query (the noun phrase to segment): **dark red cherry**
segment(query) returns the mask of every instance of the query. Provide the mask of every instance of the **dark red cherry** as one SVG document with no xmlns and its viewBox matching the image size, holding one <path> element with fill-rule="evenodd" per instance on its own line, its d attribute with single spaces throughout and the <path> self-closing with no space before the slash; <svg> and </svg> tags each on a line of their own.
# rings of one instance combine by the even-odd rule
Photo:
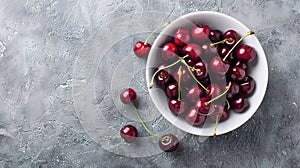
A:
<svg viewBox="0 0 300 168">
<path fill-rule="evenodd" d="M 156 82 L 157 84 L 162 86 L 166 84 L 171 80 L 171 76 L 168 71 L 164 70 L 162 70 L 159 72 L 158 73 L 155 78 L 156 80 Z"/>
<path fill-rule="evenodd" d="M 133 49 L 136 56 L 141 57 L 139 58 L 143 58 L 147 57 L 150 51 L 151 47 L 151 45 L 143 42 L 141 41 L 137 41 L 139 42 L 136 42 Z"/>
<path fill-rule="evenodd" d="M 248 96 L 252 94 L 254 90 L 255 86 L 255 82 L 253 78 L 250 76 L 246 76 L 240 83 L 240 87 L 241 93 L 245 95 L 246 96 Z"/>
<path fill-rule="evenodd" d="M 186 95 L 186 99 L 190 102 L 195 103 L 200 97 L 204 96 L 205 92 L 201 87 L 197 85 L 193 85 L 188 91 Z"/>
<path fill-rule="evenodd" d="M 123 103 L 125 104 L 129 104 L 136 99 L 137 96 L 136 95 L 135 89 L 134 91 L 132 88 L 128 88 L 124 90 L 120 93 L 120 98 Z"/>
<path fill-rule="evenodd" d="M 234 66 L 230 68 L 228 72 L 228 75 L 231 80 L 235 81 L 239 81 L 243 79 L 246 75 L 246 73 L 245 69 L 244 69 L 240 66 Z"/>
<path fill-rule="evenodd" d="M 213 42 L 218 42 L 222 40 L 223 39 L 223 35 L 221 31 L 219 30 L 211 30 L 209 35 L 209 39 Z"/>
<path fill-rule="evenodd" d="M 198 81 L 205 86 L 208 86 L 211 82 L 209 76 L 209 74 L 205 79 L 201 80 Z"/>
<path fill-rule="evenodd" d="M 184 101 L 176 99 L 170 99 L 168 104 L 170 111 L 174 113 L 176 115 L 178 115 L 184 113 L 186 110 L 186 105 Z"/>
<path fill-rule="evenodd" d="M 208 93 L 208 97 L 212 98 L 216 97 L 220 95 L 222 91 L 219 85 L 215 84 L 211 84 L 207 87 Z"/>
<path fill-rule="evenodd" d="M 198 61 L 200 59 L 201 55 L 201 49 L 199 45 L 197 44 L 188 44 L 184 46 L 182 50 L 182 54 L 185 55 L 189 55 L 189 59 L 190 58 L 194 61 Z"/>
<path fill-rule="evenodd" d="M 180 80 L 181 84 L 187 84 L 191 81 L 191 77 L 189 72 L 185 66 L 182 66 L 181 71 L 181 78 Z M 179 82 L 179 74 L 178 76 L 179 67 L 174 73 L 174 74 L 173 76 L 176 81 Z"/>
<path fill-rule="evenodd" d="M 249 102 L 247 98 L 243 96 L 237 95 L 233 97 L 230 102 L 231 108 L 232 109 L 236 112 L 240 113 L 245 111 L 249 106 Z"/>
<path fill-rule="evenodd" d="M 188 56 L 186 59 L 185 57 L 185 62 L 190 66 L 192 67 L 197 63 L 190 58 Z"/>
<path fill-rule="evenodd" d="M 207 74 L 208 76 L 206 66 L 204 63 L 205 62 L 200 61 L 196 63 L 193 68 L 194 68 L 193 73 L 198 80 L 205 80 L 203 79 L 207 78 Z"/>
<path fill-rule="evenodd" d="M 166 61 L 171 62 L 169 61 L 173 61 L 177 59 L 178 59 L 178 50 L 177 46 L 173 43 L 167 43 L 163 45 L 162 50 L 162 58 Z"/>
<path fill-rule="evenodd" d="M 210 112 L 211 108 L 211 103 L 208 104 L 207 101 L 208 103 L 210 99 L 209 99 L 206 97 L 201 97 L 201 98 L 197 100 L 195 104 L 195 108 L 197 111 L 198 112 L 201 114 L 208 114 Z"/>
<path fill-rule="evenodd" d="M 179 142 L 176 136 L 175 136 L 171 134 L 165 134 L 167 135 L 163 135 L 159 140 L 159 146 L 162 151 L 166 152 L 170 152 L 174 151 L 178 148 L 179 144 Z"/>
<path fill-rule="evenodd" d="M 186 115 L 186 118 L 185 118 L 187 122 L 191 125 L 198 126 L 204 123 L 205 119 L 206 119 L 205 116 L 200 115 L 194 107 L 191 107 L 188 111 Z"/>
<path fill-rule="evenodd" d="M 213 114 L 209 116 L 210 120 L 214 123 L 215 123 L 217 119 L 217 115 L 219 115 L 218 117 L 218 121 L 221 122 L 227 119 L 229 115 L 227 108 L 224 107 L 224 106 L 217 104 L 215 105 L 214 106 L 214 110 Z"/>
<path fill-rule="evenodd" d="M 120 133 L 121 137 L 123 138 L 125 142 L 130 143 L 134 142 L 137 139 L 138 133 L 137 129 L 134 126 L 130 125 L 125 125 L 125 126 L 121 128 Z"/>
<path fill-rule="evenodd" d="M 237 59 L 241 61 L 246 63 L 249 62 L 253 61 L 256 58 L 257 54 L 254 48 L 251 47 L 247 45 L 243 45 L 243 44 L 239 46 L 236 51 L 236 55 Z"/>
<path fill-rule="evenodd" d="M 218 56 L 214 56 L 216 57 L 213 57 L 210 63 L 210 68 L 214 73 L 215 74 L 219 76 L 224 76 L 227 72 L 229 69 L 230 65 L 226 62 L 221 59 L 222 58 Z"/>
<path fill-rule="evenodd" d="M 193 27 L 191 31 L 191 35 L 194 41 L 198 42 L 202 42 L 207 40 L 209 39 L 210 29 L 207 25 L 197 25 Z"/>
<path fill-rule="evenodd" d="M 225 44 L 230 47 L 233 47 L 236 43 L 238 41 L 238 37 L 239 38 L 237 33 L 235 33 L 237 32 L 233 30 L 229 30 L 225 32 L 223 36 L 224 39 L 229 39 L 225 41 Z"/>
<path fill-rule="evenodd" d="M 178 46 L 182 46 L 189 43 L 191 39 L 191 37 L 190 33 L 187 29 L 183 28 L 179 28 L 175 33 L 174 38 L 174 43 Z"/>
<path fill-rule="evenodd" d="M 231 85 L 226 94 L 227 98 L 231 99 L 233 97 L 239 93 L 240 92 L 240 88 L 239 84 L 233 81 L 232 80 Z M 226 90 L 228 87 L 229 86 L 226 86 Z"/>
<path fill-rule="evenodd" d="M 169 98 L 173 98 L 177 97 L 178 93 L 178 86 L 177 82 L 173 82 L 175 83 L 171 83 L 167 85 L 166 89 L 166 93 Z"/>
<path fill-rule="evenodd" d="M 224 58 L 230 50 L 230 48 L 224 45 L 218 45 L 217 48 L 218 54 L 219 52 L 220 57 Z"/>
</svg>

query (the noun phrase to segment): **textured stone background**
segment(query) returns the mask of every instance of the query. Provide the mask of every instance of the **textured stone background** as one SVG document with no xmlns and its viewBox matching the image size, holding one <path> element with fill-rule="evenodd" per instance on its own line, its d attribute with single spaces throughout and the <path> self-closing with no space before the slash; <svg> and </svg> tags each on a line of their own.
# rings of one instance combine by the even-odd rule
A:
<svg viewBox="0 0 300 168">
<path fill-rule="evenodd" d="M 180 0 L 102 0 L 98 1 L 86 0 L 0 0 L 0 167 L 129 167 L 267 167 L 300 167 L 300 116 L 299 111 L 300 101 L 299 84 L 300 72 L 299 68 L 300 16 L 300 1 L 296 0 L 285 1 L 275 0 L 225 0 L 192 0 L 188 1 Z M 187 13 L 202 10 L 210 10 L 222 12 L 230 15 L 240 20 L 256 32 L 266 53 L 269 65 L 269 84 L 265 98 L 259 110 L 248 122 L 238 129 L 225 135 L 199 142 L 198 137 L 187 134 L 182 140 L 180 149 L 174 153 L 164 153 L 145 158 L 133 158 L 117 155 L 107 151 L 97 144 L 85 133 L 75 112 L 72 90 L 73 83 L 72 74 L 74 63 L 82 47 L 99 27 L 122 15 L 150 11 L 172 12 L 180 16 Z"/>
</svg>

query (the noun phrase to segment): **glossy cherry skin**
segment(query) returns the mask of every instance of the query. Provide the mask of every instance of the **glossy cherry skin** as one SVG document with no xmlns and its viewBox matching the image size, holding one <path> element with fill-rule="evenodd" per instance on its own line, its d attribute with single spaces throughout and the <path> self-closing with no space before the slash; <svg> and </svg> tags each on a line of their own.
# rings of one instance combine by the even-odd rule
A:
<svg viewBox="0 0 300 168">
<path fill-rule="evenodd" d="M 164 70 L 162 70 L 159 72 L 158 73 L 155 78 L 156 80 L 156 82 L 157 84 L 162 86 L 166 84 L 171 80 L 171 76 L 168 71 Z"/>
<path fill-rule="evenodd" d="M 230 50 L 230 48 L 228 46 L 224 45 L 218 45 L 217 48 L 218 54 L 219 52 L 220 57 L 224 58 Z"/>
<path fill-rule="evenodd" d="M 132 89 L 132 88 L 128 88 L 124 90 L 120 93 L 120 98 L 122 102 L 122 103 L 127 104 L 129 104 L 135 100 L 137 96 L 135 90 Z"/>
<path fill-rule="evenodd" d="M 185 118 L 187 122 L 191 125 L 198 126 L 204 123 L 206 118 L 205 116 L 200 115 L 194 107 L 191 107 L 188 111 L 186 115 L 186 118 Z"/>
<path fill-rule="evenodd" d="M 246 73 L 245 69 L 244 69 L 240 66 L 234 66 L 230 68 L 228 72 L 228 75 L 231 80 L 235 81 L 239 81 L 243 79 L 246 75 Z"/>
<path fill-rule="evenodd" d="M 125 125 L 125 126 L 121 128 L 120 133 L 121 137 L 123 138 L 125 142 L 130 143 L 134 142 L 137 139 L 138 133 L 137 129 L 134 126 L 130 125 Z"/>
<path fill-rule="evenodd" d="M 195 109 L 196 109 L 198 113 L 203 114 L 208 114 L 210 112 L 211 108 L 211 104 L 206 103 L 210 100 L 206 97 L 202 97 L 196 101 L 195 105 Z"/>
<path fill-rule="evenodd" d="M 231 108 L 232 109 L 236 112 L 239 113 L 244 112 L 249 106 L 249 102 L 247 98 L 243 96 L 239 95 L 237 95 L 233 97 L 230 102 Z"/>
<path fill-rule="evenodd" d="M 225 61 L 223 61 L 221 57 L 217 56 L 214 56 L 216 57 L 213 57 L 210 63 L 210 68 L 213 72 L 215 74 L 219 76 L 224 76 L 227 72 L 229 69 L 230 65 Z"/>
<path fill-rule="evenodd" d="M 240 85 L 237 83 L 233 81 L 232 80 L 231 85 L 226 94 L 226 97 L 230 99 L 236 95 L 240 92 Z M 228 86 L 227 84 L 226 88 L 227 90 Z"/>
<path fill-rule="evenodd" d="M 173 98 L 177 97 L 178 93 L 178 86 L 177 82 L 173 82 L 175 83 L 171 83 L 167 85 L 166 89 L 166 93 L 169 98 Z"/>
<path fill-rule="evenodd" d="M 218 117 L 218 121 L 221 122 L 225 120 L 229 117 L 229 114 L 227 108 L 224 107 L 224 106 L 217 104 L 215 104 L 213 108 L 214 108 L 214 111 L 212 115 L 209 115 L 210 120 L 215 123 L 217 119 L 217 115 L 219 115 Z"/>
<path fill-rule="evenodd" d="M 219 30 L 211 30 L 209 35 L 209 39 L 213 42 L 218 42 L 222 40 L 223 39 L 223 35 L 221 31 Z"/>
<path fill-rule="evenodd" d="M 184 59 L 187 64 L 192 67 L 197 63 L 190 58 L 188 57 Z"/>
<path fill-rule="evenodd" d="M 240 83 L 241 93 L 245 95 L 246 96 L 250 96 L 253 92 L 255 88 L 255 83 L 254 79 L 250 76 L 246 76 Z"/>
<path fill-rule="evenodd" d="M 203 79 L 207 78 L 207 71 L 205 63 L 201 61 L 200 61 L 196 63 L 193 68 L 195 69 L 193 70 L 192 71 L 195 77 L 199 80 L 205 80 Z"/>
<path fill-rule="evenodd" d="M 201 87 L 197 85 L 193 85 L 188 91 L 186 94 L 186 98 L 189 102 L 194 103 L 201 97 L 204 96 L 205 92 Z"/>
<path fill-rule="evenodd" d="M 225 44 L 230 47 L 233 47 L 236 43 L 237 42 L 239 37 L 238 36 L 236 32 L 237 31 L 231 30 L 229 30 L 225 32 L 223 36 L 225 36 L 222 38 L 227 39 L 229 40 L 226 40 Z"/>
<path fill-rule="evenodd" d="M 170 111 L 174 113 L 175 115 L 179 115 L 185 112 L 186 110 L 186 105 L 184 101 L 176 99 L 170 99 L 168 104 Z"/>
<path fill-rule="evenodd" d="M 237 59 L 243 62 L 248 63 L 246 62 L 251 62 L 257 57 L 257 53 L 256 53 L 255 49 L 247 45 L 241 45 L 237 48 L 236 53 L 236 55 Z"/>
<path fill-rule="evenodd" d="M 197 44 L 188 44 L 184 46 L 182 50 L 182 54 L 185 55 L 189 55 L 189 59 L 190 58 L 193 60 L 191 61 L 196 61 L 200 60 L 201 54 L 202 52 L 200 46 Z"/>
<path fill-rule="evenodd" d="M 181 71 L 181 78 L 180 80 L 181 84 L 188 84 L 191 80 L 192 79 L 189 72 L 185 66 L 182 66 Z M 175 72 L 173 76 L 176 81 L 179 82 L 179 76 L 178 71 L 179 73 L 179 67 Z"/>
<path fill-rule="evenodd" d="M 174 151 L 178 148 L 179 144 L 179 142 L 176 136 L 175 136 L 171 134 L 165 134 L 167 135 L 163 135 L 159 140 L 159 146 L 162 151 L 166 152 L 170 152 Z"/>
<path fill-rule="evenodd" d="M 184 28 L 179 28 L 175 33 L 174 38 L 174 42 L 177 46 L 181 46 L 185 45 L 189 43 L 191 39 L 191 36 L 189 30 L 188 30 Z"/>
<path fill-rule="evenodd" d="M 151 47 L 151 45 L 147 43 L 141 42 L 143 41 L 140 41 L 136 42 L 133 49 L 136 56 L 141 57 L 139 58 L 143 58 L 147 57 L 150 51 Z"/>
<path fill-rule="evenodd" d="M 167 43 L 163 45 L 162 50 L 162 57 L 165 61 L 169 62 L 174 61 L 177 59 L 178 59 L 178 50 L 177 46 L 173 43 Z"/>
<path fill-rule="evenodd" d="M 212 98 L 216 97 L 220 95 L 222 91 L 219 85 L 215 84 L 211 84 L 207 87 L 208 93 L 208 97 Z"/>
<path fill-rule="evenodd" d="M 209 39 L 210 29 L 207 25 L 197 25 L 193 27 L 191 31 L 191 35 L 194 41 L 198 42 L 202 42 L 207 40 Z"/>
</svg>

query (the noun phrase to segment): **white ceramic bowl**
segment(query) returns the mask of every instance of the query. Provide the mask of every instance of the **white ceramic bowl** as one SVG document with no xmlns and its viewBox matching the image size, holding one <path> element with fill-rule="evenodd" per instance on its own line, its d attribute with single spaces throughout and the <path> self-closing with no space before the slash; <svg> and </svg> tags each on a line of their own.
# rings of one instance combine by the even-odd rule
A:
<svg viewBox="0 0 300 168">
<path fill-rule="evenodd" d="M 233 29 L 241 36 L 250 30 L 241 22 L 227 15 L 221 13 L 209 11 L 202 11 L 185 15 L 175 20 L 162 31 L 156 39 L 148 56 L 146 75 L 147 83 L 149 84 L 154 71 L 153 67 L 157 66 L 161 51 L 160 47 L 164 44 L 166 40 L 173 36 L 173 33 L 180 27 L 185 27 L 192 23 L 196 23 L 208 25 L 212 29 L 218 29 L 225 33 L 226 30 Z M 268 69 L 266 57 L 264 51 L 255 35 L 246 37 L 243 41 L 243 43 L 250 45 L 257 51 L 256 64 L 251 66 L 249 75 L 253 77 L 256 83 L 255 93 L 249 98 L 250 106 L 244 113 L 240 113 L 230 112 L 230 116 L 226 121 L 220 122 L 217 128 L 217 135 L 223 134 L 231 131 L 239 127 L 252 117 L 252 115 L 256 112 L 262 101 L 266 91 L 268 80 Z M 154 85 L 153 89 L 149 89 L 149 93 L 153 102 L 162 115 L 175 126 L 184 131 L 195 135 L 206 136 L 212 136 L 213 133 L 214 124 L 207 120 L 202 127 L 190 126 L 185 120 L 185 119 L 174 115 L 168 108 L 168 99 L 163 91 Z"/>
</svg>

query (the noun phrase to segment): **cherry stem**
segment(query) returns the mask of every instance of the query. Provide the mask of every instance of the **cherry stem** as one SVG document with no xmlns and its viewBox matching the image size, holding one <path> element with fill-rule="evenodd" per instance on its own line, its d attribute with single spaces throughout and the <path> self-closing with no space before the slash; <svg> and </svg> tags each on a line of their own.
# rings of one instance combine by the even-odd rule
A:
<svg viewBox="0 0 300 168">
<path fill-rule="evenodd" d="M 160 71 L 171 67 L 179 63 L 180 61 L 181 63 L 181 59 L 180 59 L 175 62 L 169 65 L 158 69 L 153 75 L 151 79 L 151 81 L 149 85 L 150 90 L 152 88 L 154 83 L 154 79 L 158 72 L 160 72 Z M 183 59 L 189 56 L 187 55 L 181 58 L 183 58 Z"/>
<path fill-rule="evenodd" d="M 146 45 L 148 42 L 150 38 L 154 33 L 163 28 L 170 24 L 170 22 L 167 22 L 161 26 L 157 28 L 148 35 L 144 43 Z"/>
<path fill-rule="evenodd" d="M 229 82 L 228 87 L 223 93 L 216 97 L 207 102 L 204 103 L 207 105 L 216 100 L 225 95 L 228 91 L 231 86 L 231 82 Z"/>
<path fill-rule="evenodd" d="M 188 65 L 188 69 L 189 68 L 193 71 L 194 70 L 198 72 L 202 71 L 200 70 L 202 69 L 199 69 L 192 67 Z"/>
<path fill-rule="evenodd" d="M 185 61 L 184 59 L 181 59 L 181 61 L 187 68 L 189 72 L 195 81 L 207 92 L 208 92 L 208 91 L 202 83 L 198 81 L 192 72 L 189 67 L 190 67 Z"/>
<path fill-rule="evenodd" d="M 161 138 L 161 137 L 155 134 L 149 129 L 148 128 L 143 121 L 135 105 L 133 101 L 130 103 L 132 103 L 135 113 L 137 116 L 140 122 L 143 126 L 146 131 L 152 136 L 154 137 Z"/>
<path fill-rule="evenodd" d="M 178 72 L 177 71 L 178 75 L 178 101 L 182 100 L 181 99 L 181 91 L 180 88 L 181 90 L 180 86 L 181 82 L 182 70 L 182 66 L 180 66 Z"/>
<path fill-rule="evenodd" d="M 216 136 L 216 130 L 218 125 L 219 119 L 219 114 L 217 114 L 216 117 L 216 121 L 213 134 L 214 136 L 215 138 Z"/>
<path fill-rule="evenodd" d="M 211 43 L 210 46 L 214 46 L 218 44 L 222 44 L 226 42 L 227 41 L 232 41 L 232 38 L 226 38 L 222 40 L 214 43 Z"/>
<path fill-rule="evenodd" d="M 228 100 L 227 99 L 225 100 L 228 106 L 227 109 L 228 111 L 230 108 L 230 104 Z"/>
<path fill-rule="evenodd" d="M 235 48 L 244 38 L 250 35 L 253 35 L 255 33 L 252 31 L 248 31 L 247 33 L 242 36 L 230 50 L 223 59 L 224 62 L 226 59 Z"/>
</svg>

